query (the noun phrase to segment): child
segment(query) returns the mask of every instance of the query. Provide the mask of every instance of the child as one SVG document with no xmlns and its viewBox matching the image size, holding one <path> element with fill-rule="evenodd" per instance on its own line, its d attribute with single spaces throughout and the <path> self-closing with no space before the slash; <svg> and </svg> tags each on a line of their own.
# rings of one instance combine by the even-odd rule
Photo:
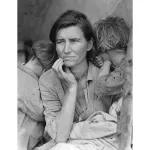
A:
<svg viewBox="0 0 150 150">
<path fill-rule="evenodd" d="M 104 20 L 102 20 L 96 23 L 95 30 L 96 35 L 98 44 L 98 50 L 96 56 L 93 60 L 96 65 L 102 68 L 100 72 L 99 76 L 96 82 L 95 93 L 96 96 L 101 95 L 118 95 L 117 99 L 120 99 L 122 96 L 122 91 L 123 85 L 125 81 L 125 72 L 124 70 L 127 64 L 125 58 L 127 51 L 127 45 L 129 40 L 130 30 L 130 29 L 126 23 L 123 18 L 115 17 L 108 17 Z M 118 103 L 117 105 L 116 99 L 111 102 L 115 104 L 110 108 L 110 112 L 112 112 L 113 108 L 117 107 Z M 103 59 L 104 63 L 102 67 L 101 67 L 99 62 L 102 62 Z M 107 63 L 109 61 L 112 63 Z"/>
<path fill-rule="evenodd" d="M 95 89 L 95 93 L 98 95 L 99 93 L 104 94 L 116 94 L 122 91 L 121 95 L 122 99 L 112 101 L 112 105 L 109 110 L 109 113 L 118 119 L 117 124 L 117 133 L 119 136 L 119 149 L 127 149 L 131 148 L 132 136 L 132 57 L 132 35 L 130 35 L 130 28 L 128 26 L 124 19 L 117 17 L 109 17 L 104 20 L 97 22 L 95 30 L 97 37 L 98 44 L 98 48 L 97 55 L 95 59 L 95 64 L 100 65 L 99 61 L 103 59 L 104 63 L 104 65 L 106 60 L 110 60 L 112 64 L 110 69 L 109 66 L 105 65 L 105 69 L 109 69 L 111 71 L 109 75 L 104 75 L 99 77 L 97 81 L 97 85 Z M 129 41 L 129 35 L 131 38 Z M 127 50 L 128 47 L 128 52 Z"/>
<path fill-rule="evenodd" d="M 43 104 L 40 96 L 39 83 L 39 78 L 42 74 L 45 71 L 51 68 L 53 64 L 57 58 L 57 56 L 55 52 L 55 46 L 50 42 L 42 40 L 35 43 L 34 44 L 32 48 L 33 57 L 25 64 L 24 65 L 19 63 L 18 66 L 18 93 L 17 95 L 18 103 L 18 147 L 21 149 L 32 149 L 40 143 L 41 143 L 46 139 L 42 137 L 44 136 L 45 120 L 43 114 Z"/>
</svg>

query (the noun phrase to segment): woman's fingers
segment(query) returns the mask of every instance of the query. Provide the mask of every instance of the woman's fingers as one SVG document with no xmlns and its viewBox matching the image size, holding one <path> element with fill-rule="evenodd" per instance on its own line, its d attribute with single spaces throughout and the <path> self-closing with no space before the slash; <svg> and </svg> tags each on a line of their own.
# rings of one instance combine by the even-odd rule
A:
<svg viewBox="0 0 150 150">
<path fill-rule="evenodd" d="M 58 77 L 59 78 L 65 82 L 68 87 L 71 87 L 76 84 L 76 82 L 75 78 L 71 72 L 70 72 L 69 68 L 65 69 L 65 72 L 62 67 L 63 67 L 64 61 L 63 63 L 63 59 L 59 58 L 54 64 L 52 68 L 53 68 L 56 73 L 57 73 Z"/>
<path fill-rule="evenodd" d="M 65 72 L 63 71 L 62 67 L 64 63 L 63 62 L 63 61 L 59 63 L 58 68 L 58 72 L 61 77 L 62 78 L 66 78 L 67 76 Z"/>
<path fill-rule="evenodd" d="M 59 70 L 60 69 L 58 69 L 61 64 L 62 66 L 63 61 L 60 57 L 54 64 L 52 67 L 59 77 L 61 77 Z"/>
<path fill-rule="evenodd" d="M 62 58 L 58 58 L 60 59 L 56 60 L 52 67 L 53 69 L 57 70 L 59 63 L 63 61 Z"/>
<path fill-rule="evenodd" d="M 60 59 L 54 67 L 56 67 L 53 69 L 55 69 L 59 77 L 60 78 L 66 80 L 67 79 L 67 75 L 66 74 L 63 70 L 62 67 L 64 63 L 62 59 Z"/>
</svg>

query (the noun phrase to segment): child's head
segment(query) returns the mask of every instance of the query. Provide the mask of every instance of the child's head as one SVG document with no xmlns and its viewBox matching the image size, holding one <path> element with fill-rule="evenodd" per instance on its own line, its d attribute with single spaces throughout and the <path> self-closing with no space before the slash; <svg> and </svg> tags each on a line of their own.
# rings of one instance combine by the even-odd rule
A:
<svg viewBox="0 0 150 150">
<path fill-rule="evenodd" d="M 53 64 L 56 60 L 57 59 L 57 55 L 55 51 L 55 47 L 53 43 L 46 41 L 42 40 L 40 41 L 39 41 L 35 43 L 34 44 L 32 47 L 33 59 L 37 59 L 39 61 L 36 61 L 40 64 L 38 65 L 42 65 L 42 66 L 45 71 L 51 68 Z"/>
<path fill-rule="evenodd" d="M 108 17 L 104 20 L 101 20 L 96 23 L 95 26 L 95 33 L 96 33 L 98 49 L 97 54 L 98 56 L 101 52 L 104 59 L 108 59 L 112 61 L 112 63 L 116 64 L 120 63 L 120 62 L 125 55 L 126 53 L 128 41 L 129 41 L 130 29 L 129 27 L 123 18 L 115 17 Z"/>
</svg>

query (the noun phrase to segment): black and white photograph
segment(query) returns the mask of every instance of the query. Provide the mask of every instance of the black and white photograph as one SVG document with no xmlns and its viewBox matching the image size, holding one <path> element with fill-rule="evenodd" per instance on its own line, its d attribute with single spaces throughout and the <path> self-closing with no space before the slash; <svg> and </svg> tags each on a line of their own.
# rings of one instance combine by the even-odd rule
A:
<svg viewBox="0 0 150 150">
<path fill-rule="evenodd" d="M 17 146 L 18 150 L 131 150 L 134 148 L 133 123 L 133 69 L 133 0 L 18 0 L 17 3 Z"/>
</svg>

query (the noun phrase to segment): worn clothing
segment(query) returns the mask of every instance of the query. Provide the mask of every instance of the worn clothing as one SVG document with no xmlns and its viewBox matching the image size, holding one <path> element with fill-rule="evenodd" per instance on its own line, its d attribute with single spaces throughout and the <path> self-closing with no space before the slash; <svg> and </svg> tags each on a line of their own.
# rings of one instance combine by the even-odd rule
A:
<svg viewBox="0 0 150 150">
<path fill-rule="evenodd" d="M 62 81 L 58 78 L 56 72 L 52 69 L 50 69 L 41 76 L 39 80 L 39 84 L 41 92 L 41 95 L 45 109 L 44 108 L 44 113 L 46 121 L 46 127 L 45 129 L 54 140 L 56 138 L 57 128 L 60 125 L 56 122 L 58 122 L 59 116 L 60 111 L 63 104 L 64 95 L 65 95 L 66 88 Z M 94 93 L 94 89 L 96 80 L 100 69 L 94 65 L 90 62 L 89 61 L 89 65 L 87 79 L 86 84 L 83 90 L 84 90 L 84 95 L 86 100 L 87 106 L 85 110 L 83 111 L 80 107 L 80 106 L 77 100 L 76 104 L 74 122 L 77 122 L 85 120 L 93 113 L 97 111 L 102 111 L 108 113 L 112 102 L 115 97 L 116 99 L 116 95 L 106 95 L 95 98 Z"/>
<path fill-rule="evenodd" d="M 118 117 L 117 128 L 117 132 L 119 135 L 119 150 L 131 149 L 132 140 L 133 132 L 133 110 L 132 105 L 133 107 L 132 89 L 132 84 L 133 86 L 132 79 L 132 60 L 129 56 L 124 59 L 124 65 L 123 65 L 125 72 L 125 82 L 123 88 L 123 102 L 121 107 L 120 116 Z"/>
<path fill-rule="evenodd" d="M 118 147 L 118 143 L 116 134 L 117 126 L 117 119 L 114 117 L 104 112 L 100 111 L 93 113 L 87 120 L 74 124 L 74 125 L 70 134 L 70 141 L 67 142 L 78 146 L 79 147 L 83 148 L 83 150 L 98 150 L 96 149 L 103 150 L 116 150 Z M 87 144 L 93 146 L 87 146 Z"/>
<path fill-rule="evenodd" d="M 100 111 L 96 111 L 98 112 L 93 113 L 87 120 L 76 123 L 73 124 L 72 130 L 71 130 L 69 139 L 72 140 L 90 140 L 98 138 L 102 138 L 111 135 L 112 138 L 112 134 L 115 134 L 117 129 L 117 118 L 107 113 Z"/>
<path fill-rule="evenodd" d="M 113 95 L 121 93 L 122 89 L 123 89 L 123 85 L 125 81 L 125 73 L 124 68 L 125 66 L 124 61 L 123 59 L 119 66 L 118 66 L 113 69 L 115 70 L 109 73 L 111 74 L 107 75 L 104 75 L 97 79 L 95 89 L 95 96 L 106 95 Z"/>
<path fill-rule="evenodd" d="M 61 143 L 55 144 L 53 141 L 49 142 L 49 145 L 46 145 L 35 150 L 38 150 L 82 150 L 117 150 L 118 146 L 118 142 L 116 133 L 117 127 L 117 118 L 114 117 L 107 113 L 100 111 L 93 113 L 89 118 L 84 121 L 78 122 L 79 123 L 74 123 L 72 129 L 70 133 L 69 140 L 68 139 L 67 143 Z"/>
<path fill-rule="evenodd" d="M 19 130 L 23 128 L 27 129 L 28 132 L 30 132 L 29 135 L 28 149 L 32 149 L 37 143 L 42 136 L 43 135 L 44 127 L 44 123 L 43 106 L 40 96 L 40 92 L 38 82 L 38 78 L 33 72 L 23 65 L 22 64 L 18 64 L 18 93 L 17 97 L 18 101 L 18 128 Z M 32 131 L 29 130 L 32 128 Z"/>
</svg>

